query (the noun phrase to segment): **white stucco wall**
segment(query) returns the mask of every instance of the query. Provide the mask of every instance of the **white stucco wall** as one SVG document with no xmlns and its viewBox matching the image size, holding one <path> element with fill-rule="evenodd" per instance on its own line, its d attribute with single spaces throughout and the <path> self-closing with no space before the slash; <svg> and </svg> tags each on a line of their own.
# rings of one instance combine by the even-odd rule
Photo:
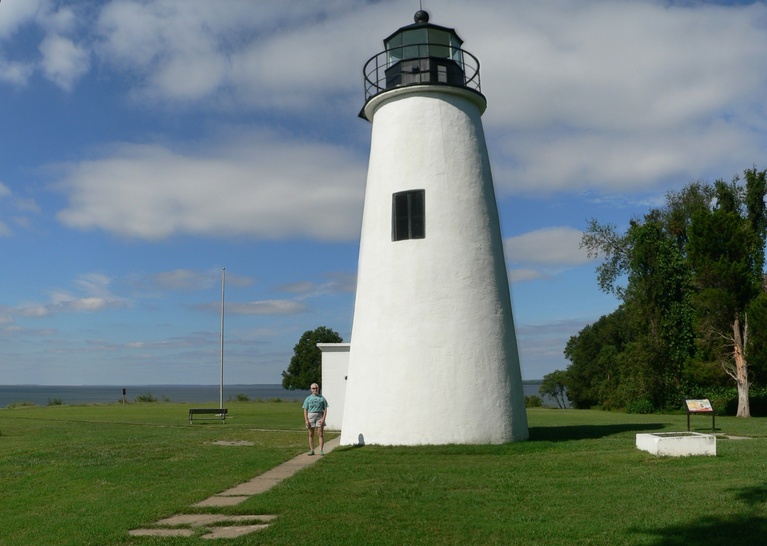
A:
<svg viewBox="0 0 767 546">
<path fill-rule="evenodd" d="M 326 423 L 327 428 L 333 430 L 341 430 L 345 405 L 346 387 L 346 378 L 348 371 L 350 343 L 318 343 L 317 347 L 322 351 L 322 394 L 327 400 L 329 405 Z"/>
<path fill-rule="evenodd" d="M 470 91 L 440 86 L 420 86 L 384 92 L 367 104 L 368 119 L 374 120 L 358 264 L 358 278 L 341 444 L 348 445 L 363 443 L 398 445 L 461 443 L 500 443 L 528 438 L 528 431 L 508 282 L 494 191 L 481 119 L 484 98 Z M 425 189 L 426 216 L 426 239 L 391 242 L 392 193 L 415 189 Z"/>
</svg>

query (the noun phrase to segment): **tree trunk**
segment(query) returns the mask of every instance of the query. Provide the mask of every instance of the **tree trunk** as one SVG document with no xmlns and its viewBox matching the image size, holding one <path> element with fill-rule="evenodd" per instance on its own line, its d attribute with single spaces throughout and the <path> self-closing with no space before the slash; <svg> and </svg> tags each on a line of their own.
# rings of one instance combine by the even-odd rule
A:
<svg viewBox="0 0 767 546">
<path fill-rule="evenodd" d="M 748 372 L 748 365 L 746 357 L 746 348 L 748 340 L 748 322 L 746 317 L 742 332 L 739 318 L 737 316 L 733 323 L 733 342 L 734 347 L 733 354 L 735 366 L 735 379 L 737 384 L 738 396 L 738 400 L 737 417 L 750 417 L 749 391 Z"/>
</svg>

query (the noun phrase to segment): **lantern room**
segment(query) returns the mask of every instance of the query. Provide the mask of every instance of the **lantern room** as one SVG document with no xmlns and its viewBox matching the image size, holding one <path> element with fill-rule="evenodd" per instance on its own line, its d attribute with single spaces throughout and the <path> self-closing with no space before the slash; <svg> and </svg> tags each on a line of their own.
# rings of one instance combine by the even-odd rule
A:
<svg viewBox="0 0 767 546">
<path fill-rule="evenodd" d="M 385 51 L 371 58 L 364 67 L 365 83 L 365 101 L 384 91 L 413 85 L 444 85 L 465 88 L 481 93 L 479 75 L 479 61 L 472 55 L 461 48 L 463 42 L 454 29 L 429 23 L 429 14 L 421 9 L 414 16 L 414 23 L 399 29 L 384 40 Z"/>
</svg>

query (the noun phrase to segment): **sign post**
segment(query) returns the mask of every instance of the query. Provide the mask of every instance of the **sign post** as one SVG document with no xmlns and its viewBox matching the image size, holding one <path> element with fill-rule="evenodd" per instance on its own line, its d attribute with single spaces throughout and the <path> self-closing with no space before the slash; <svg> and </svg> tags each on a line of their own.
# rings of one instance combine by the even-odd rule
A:
<svg viewBox="0 0 767 546">
<path fill-rule="evenodd" d="M 696 400 L 685 400 L 687 412 L 687 423 L 688 433 L 690 430 L 690 415 L 694 413 L 697 414 L 710 414 L 712 417 L 712 432 L 715 431 L 715 412 L 709 400 L 707 399 L 700 399 Z"/>
</svg>

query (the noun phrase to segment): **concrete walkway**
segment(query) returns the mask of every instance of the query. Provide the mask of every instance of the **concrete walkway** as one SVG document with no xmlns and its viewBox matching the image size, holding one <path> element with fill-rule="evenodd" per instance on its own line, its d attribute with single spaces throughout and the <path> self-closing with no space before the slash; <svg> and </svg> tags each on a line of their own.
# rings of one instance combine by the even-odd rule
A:
<svg viewBox="0 0 767 546">
<path fill-rule="evenodd" d="M 171 536 L 190 537 L 196 534 L 195 528 L 206 527 L 208 532 L 201 537 L 207 539 L 234 538 L 267 528 L 276 515 L 245 515 L 231 516 L 220 514 L 180 514 L 175 516 L 157 521 L 149 527 L 128 531 L 131 536 Z M 193 507 L 222 507 L 236 505 L 255 495 L 265 492 L 283 480 L 292 476 L 298 471 L 316 462 L 322 458 L 317 450 L 315 455 L 302 454 L 248 481 L 193 505 Z M 340 444 L 340 436 L 325 443 L 325 454 L 329 453 Z"/>
</svg>

